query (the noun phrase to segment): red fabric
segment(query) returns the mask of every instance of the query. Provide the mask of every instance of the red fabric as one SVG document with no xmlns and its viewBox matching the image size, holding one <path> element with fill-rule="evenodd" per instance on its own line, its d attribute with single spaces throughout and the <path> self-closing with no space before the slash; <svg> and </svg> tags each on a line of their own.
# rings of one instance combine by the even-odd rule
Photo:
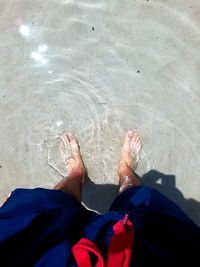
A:
<svg viewBox="0 0 200 267">
<path fill-rule="evenodd" d="M 94 254 L 97 258 L 97 262 L 95 267 L 129 267 L 131 259 L 132 253 L 132 249 L 134 237 L 134 228 L 132 223 L 128 219 L 128 214 L 123 219 L 119 221 L 113 226 L 113 230 L 114 234 L 110 242 L 107 254 L 107 258 L 105 263 L 100 251 L 94 243 L 86 238 L 82 238 L 78 243 L 73 246 L 72 251 L 77 263 L 78 267 L 92 267 L 91 259 L 90 258 L 90 254 Z"/>
<path fill-rule="evenodd" d="M 100 251 L 99 250 L 95 244 L 91 241 L 85 238 L 82 238 L 77 244 L 73 246 L 72 251 L 75 258 L 77 262 L 78 267 L 92 267 L 92 266 L 89 253 L 92 253 L 97 256 L 97 262 L 95 266 L 96 267 L 104 267 L 104 261 Z"/>
</svg>

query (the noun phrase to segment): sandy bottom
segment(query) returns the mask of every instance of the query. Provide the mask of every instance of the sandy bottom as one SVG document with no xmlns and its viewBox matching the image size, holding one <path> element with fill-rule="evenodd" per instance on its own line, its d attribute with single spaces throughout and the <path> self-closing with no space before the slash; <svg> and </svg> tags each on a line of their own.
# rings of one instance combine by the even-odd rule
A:
<svg viewBox="0 0 200 267">
<path fill-rule="evenodd" d="M 84 202 L 91 208 L 103 212 L 108 208 L 116 193 L 117 187 L 116 169 L 124 136 L 128 129 L 135 129 L 140 133 L 143 144 L 143 150 L 138 172 L 145 184 L 155 187 L 180 205 L 194 221 L 200 224 L 200 184 L 199 180 L 200 166 L 200 88 L 200 57 L 199 48 L 200 38 L 199 17 L 200 3 L 196 1 L 169 0 L 165 1 L 153 0 L 119 1 L 104 1 L 84 0 L 80 1 L 62 0 L 6 0 L 0 0 L 0 152 L 0 198 L 1 202 L 15 187 L 44 187 L 51 188 L 67 171 L 64 167 L 58 149 L 59 137 L 66 131 L 74 133 L 79 139 L 84 159 L 91 179 L 84 188 Z"/>
</svg>

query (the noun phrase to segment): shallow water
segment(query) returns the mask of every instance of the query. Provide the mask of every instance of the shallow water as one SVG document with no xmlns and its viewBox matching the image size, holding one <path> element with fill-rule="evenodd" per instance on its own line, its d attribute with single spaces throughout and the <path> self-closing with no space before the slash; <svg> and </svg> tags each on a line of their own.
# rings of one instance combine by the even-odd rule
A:
<svg viewBox="0 0 200 267">
<path fill-rule="evenodd" d="M 200 79 L 200 57 L 199 50 L 200 34 L 199 19 L 200 4 L 196 1 L 161 1 L 157 0 L 141 1 L 104 1 L 84 0 L 80 1 L 56 0 L 34 0 L 6 1 L 0 0 L 0 51 L 1 55 L 0 66 L 0 130 L 1 150 L 0 159 L 1 197 L 2 201 L 10 191 L 17 187 L 33 187 L 44 186 L 50 188 L 61 178 L 58 172 L 65 173 L 57 148 L 57 137 L 66 131 L 75 133 L 80 143 L 85 163 L 88 169 L 90 179 L 97 184 L 117 184 L 116 170 L 124 135 L 129 128 L 137 130 L 141 135 L 143 143 L 143 151 L 137 173 L 141 176 L 153 169 L 160 171 L 154 173 L 155 179 L 150 178 L 146 183 L 156 187 L 183 207 L 196 222 L 200 223 L 200 185 L 199 181 L 200 163 L 199 151 L 200 147 L 200 93 L 199 89 Z M 99 211 L 104 211 L 115 194 L 116 188 L 110 186 L 96 185 L 94 190 L 87 185 L 84 192 L 85 203 Z M 92 192 L 96 192 L 100 194 L 96 197 Z M 93 201 L 95 197 L 100 203 Z M 103 195 L 107 189 L 107 196 Z"/>
</svg>

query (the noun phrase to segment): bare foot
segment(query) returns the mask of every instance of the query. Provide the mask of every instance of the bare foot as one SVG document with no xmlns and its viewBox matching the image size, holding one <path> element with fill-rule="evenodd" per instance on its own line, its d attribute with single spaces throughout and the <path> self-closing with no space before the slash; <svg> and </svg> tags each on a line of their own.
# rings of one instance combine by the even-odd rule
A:
<svg viewBox="0 0 200 267">
<path fill-rule="evenodd" d="M 133 186 L 137 186 L 142 184 L 141 183 L 134 174 L 134 172 L 136 169 L 138 164 L 141 148 L 142 147 L 139 135 L 136 133 L 132 131 L 128 131 L 125 138 L 124 145 L 123 145 L 121 157 L 118 169 L 119 181 L 119 191 L 120 193 L 129 188 Z"/>
<path fill-rule="evenodd" d="M 56 185 L 54 189 L 60 190 L 68 193 L 74 197 L 79 201 L 81 201 L 81 189 L 82 185 L 84 182 L 86 173 L 84 165 L 81 154 L 79 145 L 76 139 L 72 134 L 68 133 L 63 135 L 63 140 L 62 140 L 65 144 L 69 146 L 71 154 L 69 155 L 64 155 L 66 156 L 65 161 L 68 168 L 68 174 L 66 178 L 61 181 Z"/>
</svg>

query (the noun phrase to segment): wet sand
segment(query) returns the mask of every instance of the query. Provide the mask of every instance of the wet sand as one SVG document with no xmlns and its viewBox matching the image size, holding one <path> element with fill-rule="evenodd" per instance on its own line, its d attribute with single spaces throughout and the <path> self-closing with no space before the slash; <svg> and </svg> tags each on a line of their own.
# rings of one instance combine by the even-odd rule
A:
<svg viewBox="0 0 200 267">
<path fill-rule="evenodd" d="M 84 188 L 84 202 L 90 207 L 102 213 L 108 208 L 117 191 L 117 182 L 116 170 L 125 133 L 129 129 L 137 130 L 141 136 L 144 145 L 138 172 L 145 184 L 155 187 L 180 205 L 194 221 L 200 224 L 200 184 L 199 180 L 200 166 L 200 123 L 200 103 L 199 76 L 200 62 L 199 46 L 200 40 L 200 19 L 199 15 L 200 5 L 197 1 L 158 1 L 98 1 L 90 0 L 81 1 L 55 0 L 29 1 L 0 0 L 0 120 L 0 201 L 4 200 L 11 190 L 17 187 L 45 187 L 50 188 L 61 179 L 60 173 L 65 175 L 65 170 L 58 153 L 58 137 L 66 131 L 76 134 L 80 143 L 85 163 L 91 180 Z"/>
</svg>

